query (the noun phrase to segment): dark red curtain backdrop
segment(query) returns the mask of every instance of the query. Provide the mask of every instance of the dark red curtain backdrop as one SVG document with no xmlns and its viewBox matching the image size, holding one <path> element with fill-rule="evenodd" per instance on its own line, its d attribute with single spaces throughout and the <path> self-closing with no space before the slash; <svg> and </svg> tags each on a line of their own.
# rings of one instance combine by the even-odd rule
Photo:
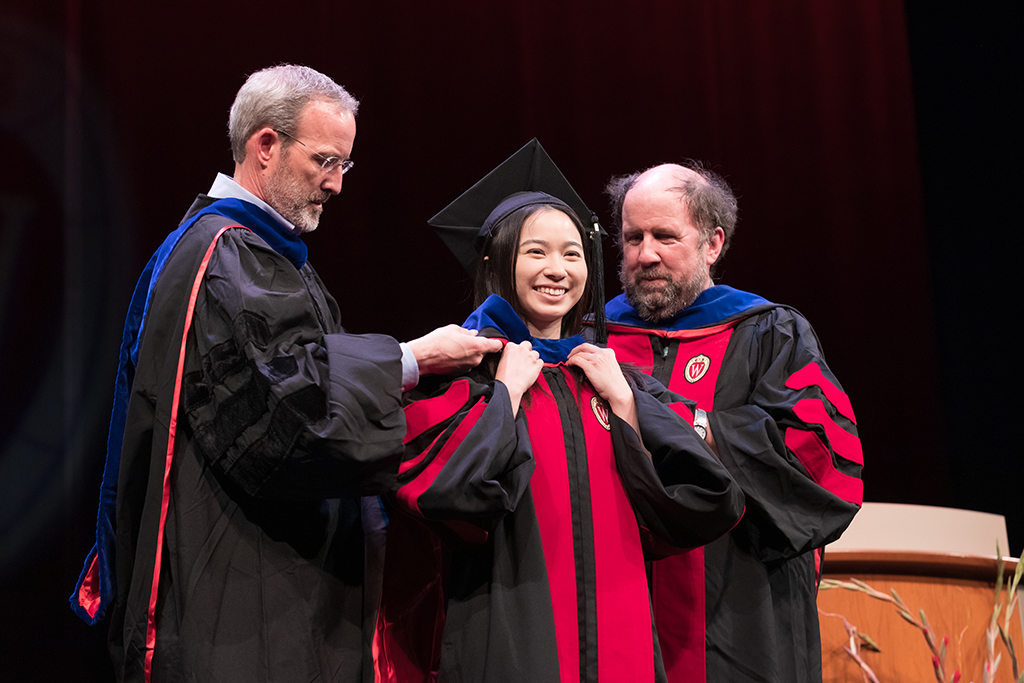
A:
<svg viewBox="0 0 1024 683">
<path fill-rule="evenodd" d="M 965 498 L 955 480 L 962 441 L 951 439 L 960 400 L 943 386 L 935 291 L 950 282 L 929 255 L 950 241 L 926 220 L 911 51 L 905 5 L 891 0 L 817 1 L 674 0 L 660 1 L 553 0 L 405 2 L 212 3 L 208 1 L 43 0 L 0 9 L 0 134 L 8 162 L 0 172 L 5 257 L 0 285 L 3 357 L 19 359 L 7 376 L 0 439 L 8 483 L 27 476 L 32 486 L 6 485 L 0 577 L 4 578 L 0 670 L 14 669 L 4 680 L 110 680 L 101 631 L 76 623 L 65 603 L 90 544 L 119 332 L 135 278 L 151 253 L 217 171 L 232 173 L 225 121 L 234 94 L 250 71 L 280 62 L 304 63 L 332 76 L 361 100 L 352 172 L 309 241 L 312 262 L 338 300 L 350 332 L 384 332 L 406 340 L 447 322 L 460 322 L 470 310 L 468 279 L 424 221 L 532 137 L 538 138 L 587 202 L 609 223 L 602 187 L 609 177 L 668 161 L 699 158 L 727 177 L 740 197 L 740 221 L 734 245 L 720 270 L 721 282 L 797 307 L 814 323 L 830 364 L 854 402 L 865 450 L 865 497 L 869 500 L 972 507 L 1008 515 L 1014 525 L 1020 504 L 1001 495 Z M 607 295 L 619 293 L 612 241 L 606 243 Z M 45 462 L 24 445 L 41 433 Z M 33 330 L 35 353 L 24 356 L 26 328 Z"/>
<path fill-rule="evenodd" d="M 328 204 L 321 229 L 309 240 L 313 262 L 342 303 L 346 323 L 355 331 L 385 331 L 404 339 L 465 316 L 467 282 L 424 221 L 501 160 L 536 135 L 587 201 L 607 219 L 602 187 L 611 175 L 686 157 L 704 159 L 728 177 L 742 199 L 737 241 L 722 270 L 723 282 L 796 306 L 811 319 L 860 416 L 868 462 L 866 496 L 876 499 L 887 490 L 913 500 L 946 496 L 936 401 L 935 352 L 904 8 L 888 0 L 852 3 L 642 2 L 627 10 L 622 3 L 536 1 L 494 4 L 471 2 L 372 4 L 309 3 L 297 16 L 252 12 L 225 36 L 230 13 L 210 15 L 207 3 L 182 3 L 165 10 L 119 4 L 98 27 L 107 35 L 97 74 L 121 134 L 134 197 L 140 264 L 197 192 L 207 188 L 216 170 L 232 170 L 224 132 L 226 111 L 246 73 L 272 62 L 307 63 L 335 77 L 363 101 L 354 156 L 357 164 L 341 195 Z M 211 19 L 184 32 L 150 30 L 192 14 Z M 901 381 L 888 379 L 897 365 Z"/>
</svg>

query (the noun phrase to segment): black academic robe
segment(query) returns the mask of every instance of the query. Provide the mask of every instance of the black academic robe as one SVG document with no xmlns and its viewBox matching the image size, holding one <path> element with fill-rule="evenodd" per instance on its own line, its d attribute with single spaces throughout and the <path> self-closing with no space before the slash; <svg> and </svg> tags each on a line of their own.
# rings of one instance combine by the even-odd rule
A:
<svg viewBox="0 0 1024 683">
<path fill-rule="evenodd" d="M 651 617 L 644 553 L 666 553 L 703 544 L 725 533 L 742 515 L 743 501 L 729 475 L 687 423 L 667 404 L 679 400 L 653 382 L 634 392 L 642 431 L 639 436 L 562 363 L 548 363 L 513 417 L 506 387 L 479 375 L 446 382 L 433 397 L 412 403 L 407 409 L 409 445 L 394 498 L 396 508 L 389 527 L 384 590 L 375 643 L 375 663 L 380 681 L 509 681 L 644 681 L 665 680 Z"/>
<path fill-rule="evenodd" d="M 232 220 L 204 215 L 181 237 L 152 292 L 128 405 L 116 505 L 116 602 L 111 613 L 111 649 L 119 680 L 143 681 L 147 652 L 151 650 L 153 682 L 363 681 L 363 543 L 359 496 L 391 489 L 402 450 L 405 421 L 401 406 L 401 349 L 394 339 L 377 335 L 349 335 L 340 327 L 338 307 L 308 262 L 298 268 L 250 231 L 235 227 L 224 233 L 213 250 L 185 341 L 184 371 L 179 390 L 174 385 L 190 290 L 202 258 L 218 229 Z M 162 496 L 169 426 L 177 419 L 168 496 Z M 147 645 L 150 598 L 155 578 L 158 589 L 154 610 L 155 641 Z M 162 501 L 167 505 L 158 573 L 155 569 Z M 181 401 L 176 416 L 170 408 L 177 390 Z"/>
</svg>

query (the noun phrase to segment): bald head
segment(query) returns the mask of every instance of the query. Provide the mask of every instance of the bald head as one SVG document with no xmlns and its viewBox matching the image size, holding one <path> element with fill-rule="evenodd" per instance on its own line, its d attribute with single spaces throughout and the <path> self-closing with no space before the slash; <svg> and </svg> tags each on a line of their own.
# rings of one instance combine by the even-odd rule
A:
<svg viewBox="0 0 1024 683">
<path fill-rule="evenodd" d="M 646 192 L 675 192 L 679 193 L 690 183 L 706 182 L 698 173 L 691 169 L 678 164 L 662 164 L 650 168 L 638 174 L 631 189 Z"/>
<path fill-rule="evenodd" d="M 706 168 L 698 161 L 689 160 L 683 164 L 661 164 L 640 172 L 612 178 L 605 189 L 611 204 L 613 230 L 618 228 L 616 237 L 621 250 L 622 244 L 621 239 L 622 213 L 626 198 L 635 188 L 651 195 L 661 192 L 676 196 L 681 202 L 691 221 L 709 240 L 717 227 L 722 229 L 724 238 L 720 259 L 730 247 L 737 220 L 738 206 L 735 196 L 723 177 Z"/>
</svg>

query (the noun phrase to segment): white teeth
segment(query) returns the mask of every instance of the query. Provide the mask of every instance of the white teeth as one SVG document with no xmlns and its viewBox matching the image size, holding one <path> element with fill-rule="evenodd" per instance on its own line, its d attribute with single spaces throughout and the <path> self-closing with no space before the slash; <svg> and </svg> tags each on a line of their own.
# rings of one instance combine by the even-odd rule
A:
<svg viewBox="0 0 1024 683">
<path fill-rule="evenodd" d="M 544 287 L 538 287 L 537 290 L 538 291 L 545 294 L 556 296 L 566 293 L 567 289 L 560 289 Z"/>
</svg>

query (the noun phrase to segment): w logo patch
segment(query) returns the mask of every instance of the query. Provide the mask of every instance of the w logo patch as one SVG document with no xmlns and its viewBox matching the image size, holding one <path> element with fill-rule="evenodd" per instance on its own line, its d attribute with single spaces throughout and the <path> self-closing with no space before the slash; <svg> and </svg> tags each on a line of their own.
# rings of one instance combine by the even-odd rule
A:
<svg viewBox="0 0 1024 683">
<path fill-rule="evenodd" d="M 600 424 L 607 430 L 610 431 L 610 425 L 609 412 L 607 407 L 599 397 L 595 396 L 591 398 L 591 406 L 595 416 Z"/>
<path fill-rule="evenodd" d="M 700 354 L 691 358 L 686 364 L 684 371 L 684 377 L 690 384 L 695 383 L 705 375 L 710 365 L 710 358 L 704 354 Z"/>
</svg>

